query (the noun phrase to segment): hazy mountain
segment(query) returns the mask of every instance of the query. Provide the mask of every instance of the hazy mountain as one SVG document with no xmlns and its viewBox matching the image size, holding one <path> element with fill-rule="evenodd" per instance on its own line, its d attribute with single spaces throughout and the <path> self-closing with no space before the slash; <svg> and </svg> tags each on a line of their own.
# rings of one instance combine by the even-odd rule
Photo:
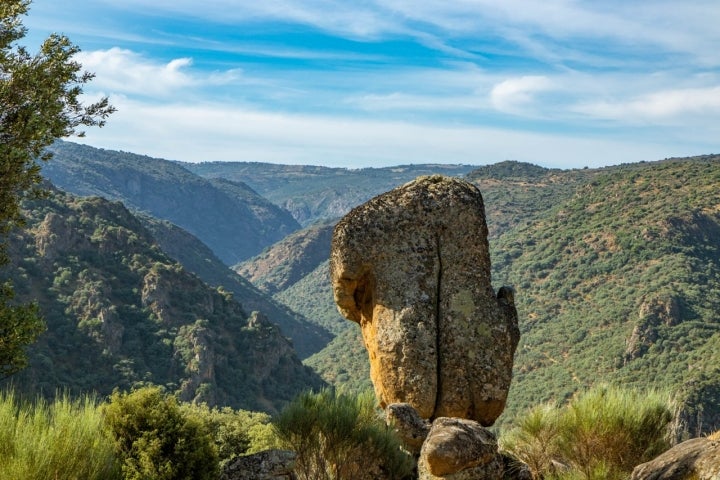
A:
<svg viewBox="0 0 720 480">
<path fill-rule="evenodd" d="M 244 183 L 223 179 L 207 179 L 197 176 L 176 162 L 122 152 L 106 150 L 65 142 L 57 142 L 50 150 L 54 152 L 54 159 L 43 166 L 42 174 L 60 188 L 76 195 L 96 195 L 113 200 L 120 200 L 129 208 L 147 213 L 157 218 L 168 220 L 193 234 L 212 249 L 219 258 L 228 265 L 233 265 L 260 252 L 264 248 L 298 229 L 299 225 L 289 213 L 263 198 Z"/>
<path fill-rule="evenodd" d="M 318 265 L 328 261 L 330 253 L 330 243 L 335 222 L 324 222 L 293 233 L 260 254 L 235 266 L 235 271 L 252 282 L 263 291 L 271 294 L 288 289 L 314 270 Z"/>
<path fill-rule="evenodd" d="M 441 174 L 452 176 L 461 176 L 477 167 L 466 165 L 445 165 L 435 164 L 405 165 L 392 167 L 352 169 L 311 166 L 237 162 L 207 162 L 194 164 L 183 164 L 187 169 L 207 178 L 222 178 L 246 183 L 265 198 L 286 209 L 303 225 L 309 225 L 319 220 L 330 220 L 339 218 L 352 208 L 379 194 L 412 180 L 420 175 Z"/>
<path fill-rule="evenodd" d="M 290 343 L 270 321 L 260 314 L 249 314 L 226 291 L 209 287 L 163 252 L 148 229 L 120 203 L 97 198 L 80 198 L 54 191 L 47 199 L 26 203 L 27 228 L 15 231 L 7 241 L 12 262 L 1 274 L 13 278 L 19 301 L 37 301 L 49 328 L 29 350 L 31 366 L 11 379 L 17 390 L 52 395 L 58 390 L 110 392 L 116 387 L 126 388 L 147 383 L 163 385 L 184 399 L 257 410 L 275 411 L 303 389 L 320 386 L 322 382 L 310 369 L 302 365 Z"/>
</svg>

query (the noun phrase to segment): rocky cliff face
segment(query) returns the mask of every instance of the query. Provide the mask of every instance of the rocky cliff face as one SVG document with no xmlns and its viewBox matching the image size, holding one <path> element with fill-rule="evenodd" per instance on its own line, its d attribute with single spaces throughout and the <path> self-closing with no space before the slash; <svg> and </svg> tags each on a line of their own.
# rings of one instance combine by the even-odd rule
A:
<svg viewBox="0 0 720 480">
<path fill-rule="evenodd" d="M 12 263 L 1 275 L 12 276 L 20 301 L 38 301 L 49 329 L 30 350 L 31 366 L 12 380 L 18 389 L 49 394 L 61 388 L 73 391 L 94 390 L 104 395 L 110 393 L 114 387 L 126 388 L 148 382 L 163 385 L 185 399 L 243 408 L 275 411 L 301 390 L 323 384 L 318 377 L 301 364 L 290 343 L 262 314 L 247 314 L 227 291 L 211 288 L 170 258 L 154 243 L 152 235 L 122 204 L 97 198 L 82 199 L 55 192 L 47 199 L 27 204 L 28 229 L 14 233 L 9 242 Z"/>
<path fill-rule="evenodd" d="M 207 284 L 214 287 L 221 286 L 233 294 L 234 299 L 240 303 L 246 311 L 260 311 L 274 324 L 278 325 L 283 335 L 291 340 L 298 355 L 304 359 L 325 347 L 331 340 L 331 334 L 326 329 L 311 322 L 306 317 L 272 298 L 221 262 L 208 247 L 193 235 L 167 221 L 158 220 L 147 216 L 140 216 L 142 223 L 152 234 L 154 239 L 167 254 L 182 264 L 184 268 L 199 276 Z M 299 259 L 304 256 L 299 254 Z"/>
</svg>

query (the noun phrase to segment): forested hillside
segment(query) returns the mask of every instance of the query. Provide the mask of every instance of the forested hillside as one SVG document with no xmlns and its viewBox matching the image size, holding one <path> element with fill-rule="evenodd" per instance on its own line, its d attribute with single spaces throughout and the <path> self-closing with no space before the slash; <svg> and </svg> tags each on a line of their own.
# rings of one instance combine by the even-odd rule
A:
<svg viewBox="0 0 720 480">
<path fill-rule="evenodd" d="M 2 270 L 2 278 L 12 277 L 20 301 L 37 301 L 48 327 L 37 343 L 29 347 L 31 366 L 10 379 L 16 390 L 47 395 L 66 389 L 71 392 L 92 391 L 107 395 L 116 387 L 123 389 L 150 383 L 161 385 L 184 399 L 257 410 L 275 411 L 302 390 L 323 384 L 319 378 L 299 361 L 291 344 L 264 315 L 246 312 L 227 290 L 211 288 L 164 253 L 155 242 L 149 230 L 120 203 L 97 198 L 80 198 L 53 191 L 48 198 L 25 203 L 26 229 L 14 231 L 7 244 L 12 264 Z"/>
<path fill-rule="evenodd" d="M 684 403 L 683 424 L 690 434 L 720 428 L 720 254 L 720 156 L 707 156 L 623 165 L 598 169 L 560 170 L 509 161 L 470 170 L 465 167 L 446 167 L 452 172 L 463 171 L 483 192 L 490 236 L 494 287 L 513 285 L 523 334 L 517 353 L 514 380 L 507 410 L 499 422 L 508 422 L 520 409 L 545 401 L 565 401 L 575 392 L 599 381 L 617 382 L 627 386 L 668 388 Z M 196 239 L 171 224 L 145 218 L 145 225 L 173 256 L 210 283 L 237 292 L 243 303 L 272 293 L 278 312 L 285 311 L 286 330 L 296 321 L 297 330 L 290 334 L 303 352 L 304 361 L 329 382 L 357 391 L 368 387 L 367 360 L 355 325 L 341 318 L 333 305 L 326 260 L 332 221 L 314 224 L 320 219 L 336 216 L 371 196 L 436 167 L 426 166 L 354 170 L 258 164 L 210 164 L 187 166 L 205 177 L 223 176 L 234 190 L 235 180 L 241 179 L 282 206 L 303 205 L 292 211 L 301 222 L 314 225 L 288 235 L 235 268 L 257 285 L 254 289 L 228 269 Z M 91 179 L 92 163 L 72 174 Z M 302 325 L 306 318 L 318 328 Z"/>
<path fill-rule="evenodd" d="M 54 154 L 53 160 L 44 165 L 42 174 L 62 190 L 81 196 L 96 195 L 109 199 L 122 201 L 127 207 L 170 221 L 198 237 L 227 265 L 232 265 L 258 253 L 267 246 L 283 238 L 300 227 L 288 212 L 269 202 L 243 183 L 221 179 L 205 179 L 193 174 L 175 162 L 128 153 L 99 149 L 67 142 L 58 142 L 50 149 Z"/>
<path fill-rule="evenodd" d="M 452 165 L 430 164 L 406 165 L 392 167 L 351 169 L 303 165 L 280 165 L 263 163 L 239 162 L 207 162 L 194 164 L 183 164 L 187 169 L 207 178 L 224 178 L 248 184 L 257 192 L 274 203 L 290 211 L 301 224 L 306 226 L 321 220 L 330 220 L 339 218 L 352 208 L 379 194 L 412 180 L 420 175 L 441 174 L 452 176 L 462 176 L 476 167 L 468 165 Z"/>
<path fill-rule="evenodd" d="M 635 387 L 668 388 L 685 404 L 683 419 L 690 434 L 720 428 L 720 230 L 720 157 L 709 156 L 616 166 L 602 169 L 552 170 L 515 162 L 505 162 L 476 170 L 468 176 L 483 192 L 488 220 L 493 268 L 493 286 L 514 285 L 522 332 L 516 360 L 515 376 L 504 423 L 521 409 L 547 400 L 564 401 L 576 391 L 602 380 Z M 339 317 L 332 304 L 326 265 L 320 263 L 314 272 L 274 296 L 340 335 L 324 350 L 305 361 L 331 383 L 366 387 L 367 355 L 352 343 L 360 341 L 357 330 Z"/>
<path fill-rule="evenodd" d="M 232 293 L 235 300 L 239 302 L 246 311 L 260 311 L 273 323 L 279 326 L 283 335 L 291 340 L 299 357 L 303 359 L 324 348 L 332 339 L 332 333 L 315 322 L 311 322 L 301 314 L 281 302 L 277 301 L 221 262 L 209 248 L 193 235 L 169 222 L 143 215 L 139 217 L 144 226 L 152 233 L 154 239 L 167 254 L 212 287 L 222 287 Z M 285 261 L 294 257 L 283 257 Z"/>
</svg>

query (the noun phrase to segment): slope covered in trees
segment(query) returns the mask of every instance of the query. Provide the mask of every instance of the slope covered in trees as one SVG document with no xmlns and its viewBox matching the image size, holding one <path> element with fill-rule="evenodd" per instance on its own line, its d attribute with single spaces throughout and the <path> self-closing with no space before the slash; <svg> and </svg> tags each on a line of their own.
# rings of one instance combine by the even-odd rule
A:
<svg viewBox="0 0 720 480">
<path fill-rule="evenodd" d="M 129 208 L 141 211 L 158 218 L 168 220 L 200 238 L 226 265 L 232 265 L 258 253 L 264 248 L 298 229 L 299 225 L 289 213 L 261 197 L 245 184 L 222 179 L 205 179 L 193 174 L 175 162 L 122 152 L 104 150 L 66 142 L 57 142 L 51 149 L 55 159 L 43 167 L 42 174 L 61 189 L 81 196 L 96 195 L 113 200 L 120 200 Z"/>
<path fill-rule="evenodd" d="M 462 176 L 476 167 L 468 165 L 454 165 L 424 164 L 377 168 L 347 169 L 305 165 L 284 165 L 244 162 L 206 162 L 194 164 L 185 164 L 186 168 L 205 178 L 224 178 L 245 183 L 267 199 L 291 212 L 296 219 L 304 226 L 310 225 L 320 220 L 331 220 L 341 217 L 353 207 L 366 201 L 374 196 L 412 180 L 420 175 L 441 174 L 452 176 Z"/>
<path fill-rule="evenodd" d="M 148 229 L 120 203 L 97 198 L 79 198 L 54 191 L 48 198 L 25 203 L 26 228 L 11 235 L 8 246 L 12 265 L 2 271 L 3 278 L 10 276 L 15 283 L 19 301 L 37 301 L 49 329 L 29 350 L 30 367 L 12 378 L 15 388 L 25 392 L 52 395 L 59 389 L 68 389 L 72 392 L 96 391 L 105 396 L 117 387 L 125 389 L 149 383 L 161 385 L 185 399 L 256 410 L 275 411 L 302 390 L 323 385 L 318 377 L 300 362 L 288 340 L 261 314 L 249 314 L 224 289 L 212 289 L 169 257 L 158 247 Z"/>
<path fill-rule="evenodd" d="M 591 169 L 560 171 L 511 162 L 484 167 L 467 176 L 483 191 L 490 235 L 494 287 L 513 285 L 522 331 L 507 412 L 500 420 L 504 423 L 523 408 L 548 400 L 564 401 L 576 392 L 602 380 L 640 388 L 666 388 L 680 395 L 685 428 L 692 434 L 720 427 L 720 258 L 720 156 L 707 156 Z M 332 383 L 362 386 L 367 370 L 367 357 L 348 343 L 358 341 L 357 333 L 338 329 L 339 336 L 324 350 L 305 361 Z M 329 326 L 337 323 L 322 265 L 318 270 L 275 296 L 299 311 L 325 312 L 311 316 Z"/>
</svg>

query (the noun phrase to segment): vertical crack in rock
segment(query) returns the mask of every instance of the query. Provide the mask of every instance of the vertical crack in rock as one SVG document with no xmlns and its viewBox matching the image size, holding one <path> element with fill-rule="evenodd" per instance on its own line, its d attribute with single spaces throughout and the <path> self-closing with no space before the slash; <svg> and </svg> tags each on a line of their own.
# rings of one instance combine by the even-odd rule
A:
<svg viewBox="0 0 720 480">
<path fill-rule="evenodd" d="M 434 299 L 435 305 L 435 324 L 438 326 L 435 337 L 436 365 L 436 369 L 437 385 L 434 411 L 437 411 L 437 407 L 441 400 L 442 396 L 442 384 L 440 376 L 442 369 L 441 340 L 440 336 L 441 302 L 440 302 L 442 287 L 443 264 L 442 260 L 440 236 L 437 235 L 435 241 L 438 269 L 436 280 L 436 290 Z"/>
</svg>

